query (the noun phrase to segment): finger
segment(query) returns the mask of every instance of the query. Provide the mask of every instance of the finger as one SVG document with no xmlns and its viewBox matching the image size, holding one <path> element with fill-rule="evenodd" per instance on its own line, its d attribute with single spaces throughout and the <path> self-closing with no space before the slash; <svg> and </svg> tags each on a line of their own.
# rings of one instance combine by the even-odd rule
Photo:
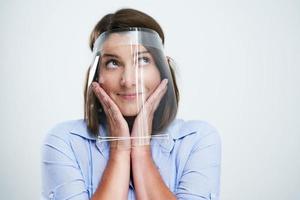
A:
<svg viewBox="0 0 300 200">
<path fill-rule="evenodd" d="M 156 99 L 161 99 L 164 95 L 166 92 L 168 88 L 166 84 L 162 89 L 160 89 L 156 97 Z"/>
<path fill-rule="evenodd" d="M 156 112 L 156 110 L 159 105 L 161 101 L 161 100 L 165 94 L 167 90 L 166 88 L 164 89 L 163 89 L 161 93 L 150 103 L 152 104 L 148 106 L 151 107 L 148 109 L 152 111 L 152 114 L 155 110 Z"/>
<path fill-rule="evenodd" d="M 118 118 L 122 116 L 122 115 L 118 107 L 117 106 L 110 97 L 105 91 L 97 82 L 93 83 L 93 88 L 95 91 L 100 100 L 101 100 L 102 104 L 105 108 L 103 108 L 107 111 L 105 112 L 111 119 L 118 120 Z"/>
<path fill-rule="evenodd" d="M 106 104 L 107 102 L 107 106 L 109 109 L 109 113 L 112 119 L 116 120 L 116 121 L 122 117 L 122 115 L 118 107 L 113 101 L 111 98 L 108 98 Z"/>
<path fill-rule="evenodd" d="M 165 88 L 161 91 L 156 99 L 153 104 L 154 104 L 153 107 L 154 111 L 155 111 L 159 104 L 161 100 L 166 93 L 167 91 L 167 87 Z"/>
<path fill-rule="evenodd" d="M 157 100 L 160 95 L 163 96 L 164 93 L 166 92 L 167 88 L 168 79 L 164 79 L 152 94 L 148 99 L 146 102 L 146 104 L 153 105 L 153 103 Z"/>
<path fill-rule="evenodd" d="M 104 97 L 106 105 L 109 109 L 111 116 L 112 117 L 116 119 L 117 118 L 122 116 L 122 115 L 118 107 L 110 97 L 104 90 L 104 89 L 99 86 L 99 89 L 101 93 Z"/>
<path fill-rule="evenodd" d="M 93 82 L 92 84 L 93 88 L 93 90 L 95 94 L 99 100 L 104 110 L 104 111 L 108 118 L 108 120 L 111 120 L 113 117 L 113 112 L 110 104 L 109 103 L 109 97 L 106 93 L 100 86 L 97 82 Z"/>
<path fill-rule="evenodd" d="M 164 90 L 166 87 L 167 89 L 168 79 L 165 79 L 161 81 L 161 82 L 155 91 L 156 94 L 157 92 L 157 94 Z"/>
<path fill-rule="evenodd" d="M 106 114 L 108 111 L 108 109 L 106 101 L 107 101 L 104 97 L 104 96 L 101 92 L 99 84 L 97 82 L 93 82 L 92 85 L 92 89 L 94 93 L 100 102 Z"/>
</svg>

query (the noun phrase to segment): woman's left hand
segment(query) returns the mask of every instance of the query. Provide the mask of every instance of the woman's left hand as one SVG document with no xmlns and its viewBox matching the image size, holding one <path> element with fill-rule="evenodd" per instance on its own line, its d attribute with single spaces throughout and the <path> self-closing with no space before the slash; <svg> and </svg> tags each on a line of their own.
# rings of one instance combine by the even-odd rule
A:
<svg viewBox="0 0 300 200">
<path fill-rule="evenodd" d="M 162 98 L 166 92 L 167 91 L 167 87 L 168 79 L 164 79 L 146 101 L 144 105 L 143 105 L 136 118 L 135 119 L 134 124 L 132 128 L 131 137 L 133 137 L 132 142 L 132 147 L 148 145 L 150 144 L 151 135 L 152 131 L 152 125 L 154 113 L 158 106 Z"/>
</svg>

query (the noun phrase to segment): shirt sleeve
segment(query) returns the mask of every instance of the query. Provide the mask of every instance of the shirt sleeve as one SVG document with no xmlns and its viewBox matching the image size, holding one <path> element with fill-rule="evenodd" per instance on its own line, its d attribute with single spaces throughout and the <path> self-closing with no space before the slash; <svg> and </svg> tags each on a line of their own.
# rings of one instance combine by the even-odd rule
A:
<svg viewBox="0 0 300 200">
<path fill-rule="evenodd" d="M 211 128 L 207 134 L 202 135 L 198 133 L 195 134 L 198 139 L 192 138 L 196 141 L 191 149 L 184 167 L 178 186 L 176 190 L 176 198 L 184 200 L 188 199 L 191 200 L 219 200 L 220 176 L 221 149 L 221 141 L 218 133 L 215 129 Z"/>
<path fill-rule="evenodd" d="M 82 175 L 81 171 L 78 165 L 71 145 L 67 138 L 56 134 L 49 133 L 46 137 L 44 142 L 42 146 L 42 199 L 61 200 L 89 200 L 88 192 L 85 186 L 85 182 Z"/>
</svg>

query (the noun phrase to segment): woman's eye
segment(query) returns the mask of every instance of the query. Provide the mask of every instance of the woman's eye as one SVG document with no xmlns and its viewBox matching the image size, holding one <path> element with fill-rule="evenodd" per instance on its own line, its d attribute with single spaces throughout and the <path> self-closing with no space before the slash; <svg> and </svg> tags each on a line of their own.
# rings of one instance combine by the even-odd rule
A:
<svg viewBox="0 0 300 200">
<path fill-rule="evenodd" d="M 110 69 L 114 69 L 118 67 L 119 65 L 118 66 L 118 61 L 117 61 L 113 59 L 108 61 L 105 63 L 106 68 Z"/>
<path fill-rule="evenodd" d="M 141 57 L 139 58 L 138 59 L 138 64 L 142 66 L 145 65 L 149 64 L 150 62 L 150 58 L 146 57 Z"/>
</svg>

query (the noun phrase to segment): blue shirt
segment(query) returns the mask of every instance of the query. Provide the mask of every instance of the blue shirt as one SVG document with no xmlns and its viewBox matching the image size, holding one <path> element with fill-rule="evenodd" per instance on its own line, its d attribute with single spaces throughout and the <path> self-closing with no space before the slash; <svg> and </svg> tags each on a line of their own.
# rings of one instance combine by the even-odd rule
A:
<svg viewBox="0 0 300 200">
<path fill-rule="evenodd" d="M 167 139 L 156 139 L 151 141 L 152 158 L 165 184 L 178 199 L 199 200 L 219 200 L 220 181 L 221 143 L 217 130 L 206 122 L 202 121 L 184 121 L 179 119 L 175 119 L 164 132 L 170 135 Z M 71 200 L 86 200 L 90 199 L 96 190 L 109 157 L 109 148 L 108 143 L 97 140 L 95 136 L 91 135 L 87 129 L 86 123 L 82 120 L 75 120 L 58 124 L 50 130 L 46 137 L 42 146 L 42 199 Z M 133 186 L 131 182 L 129 188 L 128 199 L 135 199 Z M 101 135 L 106 135 L 107 129 L 101 125 L 99 131 Z"/>
</svg>

